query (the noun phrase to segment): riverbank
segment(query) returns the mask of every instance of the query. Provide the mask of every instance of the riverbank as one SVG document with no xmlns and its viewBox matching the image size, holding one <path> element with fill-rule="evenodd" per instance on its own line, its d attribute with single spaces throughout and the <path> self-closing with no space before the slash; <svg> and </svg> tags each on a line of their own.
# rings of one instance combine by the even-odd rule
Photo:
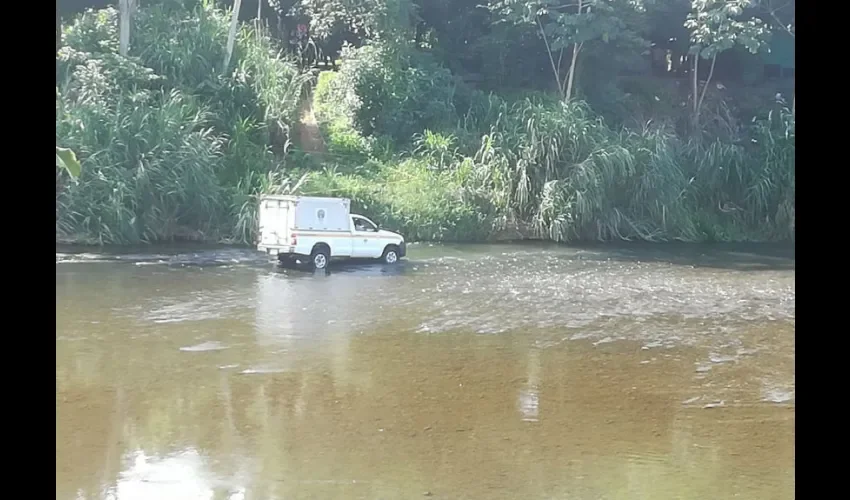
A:
<svg viewBox="0 0 850 500">
<path fill-rule="evenodd" d="M 683 119 L 679 96 L 635 96 L 674 110 L 636 128 L 613 124 L 580 99 L 566 103 L 542 91 L 484 92 L 465 84 L 427 52 L 404 45 L 370 43 L 341 53 L 339 71 L 314 74 L 302 71 L 265 30 L 245 23 L 238 32 L 231 70 L 222 72 L 230 14 L 205 2 L 190 12 L 172 1 L 138 10 L 129 58 L 117 55 L 117 12 L 113 9 L 89 12 L 65 27 L 57 63 L 57 142 L 76 151 L 84 168 L 78 183 L 58 172 L 56 242 L 130 245 L 174 241 L 247 244 L 255 240 L 257 198 L 265 192 L 349 197 L 354 210 L 402 233 L 410 241 L 457 242 L 540 240 L 568 243 L 603 241 L 762 242 L 793 241 L 795 230 L 795 121 L 784 101 L 766 103 L 762 112 L 744 124 L 740 117 L 708 113 L 727 105 L 709 93 L 706 115 L 712 117 L 699 137 L 680 134 L 676 124 Z M 166 30 L 174 35 L 168 44 L 157 35 Z"/>
</svg>

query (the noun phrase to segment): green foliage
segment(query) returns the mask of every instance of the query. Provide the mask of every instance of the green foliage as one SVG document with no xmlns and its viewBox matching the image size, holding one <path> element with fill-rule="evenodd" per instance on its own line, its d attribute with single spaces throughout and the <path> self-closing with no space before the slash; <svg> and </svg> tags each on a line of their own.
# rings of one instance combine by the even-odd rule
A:
<svg viewBox="0 0 850 500">
<path fill-rule="evenodd" d="M 455 171 L 437 172 L 430 168 L 427 162 L 419 159 L 410 159 L 383 165 L 376 176 L 342 174 L 330 168 L 311 177 L 304 189 L 305 193 L 313 195 L 346 197 L 353 200 L 353 210 L 368 216 L 386 227 L 399 230 L 408 241 L 474 241 L 486 238 L 492 229 L 492 220 L 467 198 L 461 177 Z"/>
<path fill-rule="evenodd" d="M 320 40 L 327 40 L 335 37 L 346 38 L 349 34 L 361 40 L 391 40 L 404 32 L 408 26 L 413 7 L 412 2 L 408 0 L 302 0 L 297 3 L 296 10 L 312 20 L 312 31 Z"/>
<path fill-rule="evenodd" d="M 691 45 L 688 52 L 692 57 L 692 77 L 693 128 L 698 135 L 701 129 L 700 119 L 703 102 L 714 71 L 718 55 L 737 46 L 743 47 L 752 54 L 757 53 L 766 43 L 769 33 L 762 20 L 752 15 L 745 15 L 744 9 L 751 4 L 751 0 L 692 0 L 692 9 L 685 22 L 685 27 L 690 30 Z M 698 83 L 699 77 L 699 59 L 711 59 L 711 66 L 701 92 Z"/>
<path fill-rule="evenodd" d="M 118 35 L 118 26 L 119 12 L 114 6 L 95 11 L 88 10 L 76 18 L 75 22 L 64 30 L 62 34 L 62 45 L 73 47 L 77 50 L 90 53 L 112 53 L 117 54 L 119 49 Z"/>
<path fill-rule="evenodd" d="M 324 134 L 330 153 L 338 157 L 346 158 L 350 162 L 362 163 L 368 160 L 372 152 L 372 141 L 365 137 L 354 127 L 354 114 L 350 111 L 359 107 L 359 101 L 354 93 L 345 93 L 336 81 L 340 73 L 327 71 L 319 74 L 314 96 L 314 111 Z"/>
<path fill-rule="evenodd" d="M 685 23 L 685 27 L 691 31 L 691 42 L 690 53 L 695 54 L 704 59 L 711 59 L 719 53 L 730 49 L 737 45 L 741 45 L 751 53 L 755 54 L 765 45 L 769 32 L 761 19 L 751 16 L 745 16 L 744 9 L 750 6 L 752 0 L 692 0 L 692 10 Z"/>
<path fill-rule="evenodd" d="M 208 234 L 216 221 L 210 219 L 217 212 L 220 188 L 216 180 L 216 171 L 220 168 L 223 139 L 206 126 L 206 109 L 194 99 L 176 90 L 130 104 L 128 99 L 117 100 L 109 106 L 91 105 L 72 100 L 60 104 L 65 112 L 75 119 L 59 122 L 56 134 L 81 152 L 86 167 L 78 185 L 71 185 L 57 200 L 62 209 L 57 228 L 70 235 L 86 235 L 101 243 L 124 243 L 170 239 L 179 228 L 190 227 Z"/>
<path fill-rule="evenodd" d="M 243 26 L 234 51 L 235 71 L 222 77 L 217 71 L 224 59 L 229 14 L 204 2 L 189 13 L 178 2 L 164 2 L 140 9 L 135 17 L 134 36 L 129 58 L 117 55 L 117 17 L 113 9 L 85 12 L 64 28 L 64 45 L 57 57 L 57 142 L 78 152 L 83 168 L 78 182 L 57 188 L 57 238 L 104 243 L 126 243 L 182 239 L 252 241 L 253 226 L 240 225 L 245 199 L 268 187 L 268 179 L 282 180 L 281 169 L 302 86 L 309 81 L 290 60 L 282 56 L 267 33 Z"/>
<path fill-rule="evenodd" d="M 343 54 L 343 62 L 336 77 L 327 80 L 317 95 L 318 104 L 317 110 L 327 118 L 330 108 L 335 109 L 339 119 L 344 120 L 367 136 L 387 136 L 398 142 L 408 142 L 416 132 L 432 127 L 442 127 L 450 123 L 454 116 L 454 82 L 451 74 L 425 55 L 413 53 L 408 49 L 379 44 L 371 44 L 358 49 L 347 49 Z"/>
<path fill-rule="evenodd" d="M 617 41 L 625 45 L 644 46 L 648 45 L 636 31 L 637 26 L 626 22 L 628 18 L 633 18 L 636 11 L 643 12 L 643 2 L 638 0 L 577 0 L 573 3 L 566 4 L 559 0 L 495 0 L 490 2 L 489 7 L 500 16 L 501 20 L 519 25 L 526 25 L 538 33 L 544 42 L 547 55 L 559 90 L 565 99 L 570 99 L 573 94 L 573 84 L 580 52 L 585 45 L 600 41 L 606 44 Z M 567 57 L 570 65 L 562 64 L 565 59 L 564 51 L 569 48 L 571 53 Z"/>
<path fill-rule="evenodd" d="M 192 90 L 201 89 L 217 80 L 217 75 L 224 58 L 229 25 L 229 14 L 223 11 L 198 7 L 191 13 L 181 13 L 173 3 L 164 3 L 141 9 L 134 17 L 133 37 L 131 45 L 131 54 L 137 54 L 144 64 L 173 83 Z"/>
<path fill-rule="evenodd" d="M 77 159 L 75 154 L 72 150 L 65 148 L 61 148 L 57 146 L 56 149 L 56 166 L 65 170 L 72 178 L 77 179 L 81 172 L 81 166 Z"/>
<path fill-rule="evenodd" d="M 234 80 L 249 87 L 255 97 L 254 103 L 259 109 L 271 143 L 287 147 L 290 138 L 290 124 L 295 121 L 299 101 L 303 89 L 310 81 L 309 74 L 300 72 L 295 63 L 289 59 L 278 49 L 267 35 L 250 30 L 243 30 L 240 40 L 244 53 L 239 62 L 238 68 L 233 76 Z"/>
<path fill-rule="evenodd" d="M 764 47 L 768 33 L 743 0 L 504 0 L 480 8 L 477 0 L 274 0 L 273 5 L 285 22 L 309 20 L 311 36 L 322 43 L 328 56 L 340 56 L 339 70 L 319 73 L 312 106 L 329 151 L 317 154 L 288 152 L 307 75 L 258 22 L 240 27 L 229 72 L 221 75 L 231 15 L 207 2 L 166 1 L 143 5 L 135 17 L 129 57 L 118 56 L 117 13 L 113 8 L 83 13 L 65 26 L 57 59 L 57 143 L 77 153 L 82 168 L 75 182 L 66 182 L 77 170 L 62 167 L 57 153 L 57 237 L 104 243 L 125 243 L 183 238 L 247 243 L 254 240 L 257 194 L 268 191 L 351 197 L 355 209 L 403 232 L 408 240 L 481 240 L 504 233 L 560 241 L 635 239 L 650 241 L 708 241 L 785 239 L 794 237 L 795 143 L 794 116 L 780 101 L 751 121 L 732 116 L 726 104 L 703 89 L 698 104 L 706 97 L 704 134 L 697 141 L 675 131 L 688 114 L 685 95 L 674 85 L 663 87 L 651 78 L 621 76 L 626 69 L 640 73 L 649 39 L 685 38 L 683 51 L 710 59 L 734 46 L 753 52 Z"/>
<path fill-rule="evenodd" d="M 509 100 L 474 92 L 468 94 L 467 111 L 456 119 L 456 127 L 428 128 L 415 135 L 411 149 L 381 163 L 372 175 L 354 175 L 330 169 L 313 178 L 307 189 L 318 194 L 349 196 L 359 208 L 379 221 L 403 229 L 413 239 L 464 239 L 494 234 L 505 228 L 523 227 L 525 236 L 561 241 L 585 241 L 589 240 L 700 241 L 747 239 L 785 239 L 793 237 L 794 134 L 792 117 L 785 109 L 755 122 L 747 134 L 734 143 L 717 140 L 705 142 L 682 139 L 663 125 L 636 130 L 611 128 L 582 102 L 563 102 L 552 96 L 538 95 Z M 326 110 L 319 118 L 345 112 L 336 102 L 317 92 L 316 98 Z M 350 134 L 375 134 L 352 119 L 346 123 Z M 468 144 L 477 137 L 478 145 L 471 149 Z M 359 96 L 354 90 L 348 94 L 355 101 Z M 338 77 L 322 77 L 326 83 Z"/>
<path fill-rule="evenodd" d="M 796 22 L 795 18 L 796 6 L 795 0 L 751 0 L 749 7 L 756 9 L 761 14 L 767 18 L 768 22 L 774 29 L 783 30 L 792 36 L 795 36 L 796 30 Z"/>
</svg>

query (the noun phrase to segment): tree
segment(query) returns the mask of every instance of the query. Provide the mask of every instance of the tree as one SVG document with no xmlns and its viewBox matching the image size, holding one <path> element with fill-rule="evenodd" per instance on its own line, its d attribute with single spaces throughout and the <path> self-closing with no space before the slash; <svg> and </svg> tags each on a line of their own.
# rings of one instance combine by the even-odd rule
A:
<svg viewBox="0 0 850 500">
<path fill-rule="evenodd" d="M 277 16 L 278 36 L 287 41 L 296 24 L 308 24 L 308 33 L 309 43 L 315 47 L 316 51 L 324 54 L 324 58 L 334 60 L 346 43 L 358 47 L 369 40 L 386 39 L 400 41 L 409 37 L 414 8 L 412 0 L 266 0 Z"/>
<path fill-rule="evenodd" d="M 796 28 L 795 19 L 795 0 L 753 0 L 752 5 L 765 15 L 774 29 L 781 29 L 793 37 L 795 37 Z"/>
<path fill-rule="evenodd" d="M 320 37 L 330 34 L 333 25 L 340 27 L 355 34 L 362 39 L 389 39 L 407 36 L 412 26 L 411 20 L 414 8 L 412 0 L 301 0 L 303 11 L 310 17 L 313 28 Z"/>
<path fill-rule="evenodd" d="M 234 47 L 236 34 L 238 29 L 239 14 L 241 7 L 242 0 L 235 0 L 234 2 L 230 27 L 227 41 L 225 57 L 223 64 L 223 68 L 222 72 L 226 73 L 228 70 Z"/>
<path fill-rule="evenodd" d="M 299 4 L 300 0 L 266 0 L 269 6 L 274 13 L 276 20 L 276 33 L 279 39 L 284 41 L 289 40 L 289 31 L 292 27 L 287 25 L 286 21 L 290 19 L 293 13 L 295 5 Z"/>
<path fill-rule="evenodd" d="M 619 8 L 642 8 L 642 2 L 638 0 L 500 0 L 490 2 L 489 7 L 500 15 L 502 21 L 534 26 L 544 42 L 547 54 L 561 97 L 568 101 L 573 97 L 576 66 L 583 47 L 587 43 L 600 40 L 607 43 L 617 37 L 634 35 L 618 13 Z M 568 66 L 564 75 L 564 56 L 566 51 L 570 52 Z"/>
<path fill-rule="evenodd" d="M 56 48 L 57 54 L 61 46 L 61 35 L 62 29 L 60 12 L 58 6 L 57 2 L 56 9 Z"/>
<path fill-rule="evenodd" d="M 137 0 L 119 0 L 119 12 L 120 16 L 119 27 L 119 54 L 126 57 L 129 50 L 132 16 L 136 8 Z"/>
<path fill-rule="evenodd" d="M 691 45 L 689 51 L 692 62 L 692 116 L 694 131 L 698 131 L 700 126 L 700 115 L 705 96 L 713 75 L 718 54 L 739 45 L 755 55 L 766 44 L 769 33 L 763 21 L 755 16 L 745 14 L 745 8 L 751 6 L 751 0 L 691 0 L 692 8 L 684 25 L 690 32 Z M 710 67 L 707 77 L 700 90 L 699 79 L 699 59 L 711 60 Z"/>
<path fill-rule="evenodd" d="M 795 4 L 795 0 L 754 0 L 754 6 L 758 8 L 760 12 L 768 18 L 768 22 L 774 30 L 780 30 L 795 39 L 796 29 Z M 792 99 L 792 116 L 795 116 L 796 92 L 794 91 Z"/>
<path fill-rule="evenodd" d="M 495 13 L 481 5 L 481 0 L 415 0 L 417 21 L 414 38 L 417 47 L 432 54 L 446 65 L 452 72 L 477 86 L 482 85 L 491 89 L 502 87 L 519 87 L 539 82 L 540 69 L 551 72 L 542 41 L 532 30 L 524 31 L 527 26 L 508 23 L 493 24 Z"/>
</svg>

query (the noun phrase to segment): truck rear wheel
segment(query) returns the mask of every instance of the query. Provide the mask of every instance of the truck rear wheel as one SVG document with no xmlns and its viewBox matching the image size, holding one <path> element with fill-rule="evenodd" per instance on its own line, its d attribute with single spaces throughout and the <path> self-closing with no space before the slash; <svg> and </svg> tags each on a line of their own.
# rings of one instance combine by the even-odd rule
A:
<svg viewBox="0 0 850 500">
<path fill-rule="evenodd" d="M 392 265 L 398 263 L 398 248 L 394 245 L 388 245 L 385 249 L 381 258 L 383 263 Z"/>
<path fill-rule="evenodd" d="M 319 247 L 314 249 L 311 255 L 311 263 L 314 269 L 325 269 L 328 264 L 330 259 L 328 249 L 321 247 Z"/>
</svg>

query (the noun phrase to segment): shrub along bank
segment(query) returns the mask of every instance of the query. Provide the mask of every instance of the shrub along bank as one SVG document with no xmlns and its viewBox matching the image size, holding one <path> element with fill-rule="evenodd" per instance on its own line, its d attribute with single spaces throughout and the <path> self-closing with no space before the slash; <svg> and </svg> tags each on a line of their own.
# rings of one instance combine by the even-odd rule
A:
<svg viewBox="0 0 850 500">
<path fill-rule="evenodd" d="M 253 194 L 278 184 L 288 158 L 280 153 L 287 148 L 299 98 L 308 77 L 282 54 L 272 39 L 262 31 L 244 25 L 239 31 L 230 68 L 222 72 L 230 18 L 230 14 L 205 2 L 189 12 L 172 2 L 141 8 L 134 18 L 133 40 L 129 57 L 118 56 L 118 13 L 114 8 L 86 12 L 64 28 L 57 64 L 57 143 L 75 151 L 84 166 L 78 183 L 66 178 L 57 183 L 57 239 L 79 242 L 121 244 L 179 239 L 244 242 L 251 240 L 254 222 Z"/>
<path fill-rule="evenodd" d="M 416 238 L 466 240 L 496 235 L 564 241 L 604 241 L 621 239 L 651 241 L 762 241 L 794 239 L 795 122 L 788 108 L 779 101 L 738 134 L 722 137 L 682 138 L 668 125 L 647 126 L 638 130 L 611 127 L 581 101 L 566 102 L 537 93 L 510 99 L 469 89 L 422 54 L 374 45 L 343 52 L 340 70 L 319 75 L 314 104 L 331 153 L 327 162 L 333 164 L 307 185 L 309 192 L 350 196 L 381 221 L 389 221 Z"/>
<path fill-rule="evenodd" d="M 665 122 L 636 129 L 610 126 L 581 100 L 566 102 L 545 94 L 498 95 L 470 89 L 428 55 L 401 44 L 372 43 L 342 52 L 339 71 L 319 74 L 312 103 L 328 150 L 311 155 L 291 146 L 299 99 L 310 78 L 280 51 L 275 41 L 261 30 L 245 25 L 240 29 L 230 69 L 222 71 L 230 14 L 205 3 L 188 12 L 168 2 L 140 9 L 135 18 L 130 57 L 118 56 L 117 12 L 112 9 L 86 12 L 65 28 L 57 63 L 57 143 L 76 152 L 84 168 L 77 183 L 58 172 L 56 239 L 80 242 L 129 243 L 185 239 L 250 243 L 256 228 L 256 195 L 268 191 L 351 197 L 358 210 L 403 232 L 409 240 L 477 241 L 495 237 L 539 238 L 563 242 L 596 240 L 693 241 L 787 240 L 794 236 L 795 146 L 794 118 L 783 103 L 776 103 L 741 130 L 725 134 L 706 133 L 698 138 L 681 137 Z"/>
</svg>

